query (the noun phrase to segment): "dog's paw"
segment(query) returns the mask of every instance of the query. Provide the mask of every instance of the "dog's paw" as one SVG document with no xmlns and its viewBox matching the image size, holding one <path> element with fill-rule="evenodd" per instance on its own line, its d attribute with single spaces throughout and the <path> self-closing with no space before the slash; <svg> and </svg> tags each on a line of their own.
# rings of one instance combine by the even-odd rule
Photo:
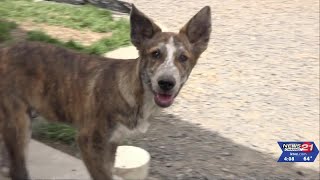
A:
<svg viewBox="0 0 320 180">
<path fill-rule="evenodd" d="M 0 173 L 2 176 L 9 177 L 9 170 L 10 172 L 9 166 L 10 162 L 9 164 L 9 159 L 8 154 L 2 142 L 0 142 Z"/>
<path fill-rule="evenodd" d="M 9 177 L 9 170 L 10 172 L 8 161 L 6 159 L 2 159 L 5 157 L 0 157 L 0 173 L 2 176 Z"/>
<path fill-rule="evenodd" d="M 0 173 L 2 176 L 9 177 L 9 169 L 10 168 L 6 167 L 2 166 L 4 167 L 0 167 Z"/>
<path fill-rule="evenodd" d="M 116 175 L 113 175 L 113 180 L 125 180 L 123 178 Z"/>
</svg>

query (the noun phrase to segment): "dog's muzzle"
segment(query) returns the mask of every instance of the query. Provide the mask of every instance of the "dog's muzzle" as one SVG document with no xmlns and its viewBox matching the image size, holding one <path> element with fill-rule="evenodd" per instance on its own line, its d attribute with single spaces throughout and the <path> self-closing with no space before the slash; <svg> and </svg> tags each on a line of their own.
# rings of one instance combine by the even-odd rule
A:
<svg viewBox="0 0 320 180">
<path fill-rule="evenodd" d="M 173 102 L 175 97 L 175 93 L 174 90 L 176 85 L 176 81 L 173 77 L 163 76 L 164 77 L 159 77 L 157 81 L 158 89 L 155 93 L 154 99 L 157 105 L 161 107 L 169 107 Z"/>
</svg>

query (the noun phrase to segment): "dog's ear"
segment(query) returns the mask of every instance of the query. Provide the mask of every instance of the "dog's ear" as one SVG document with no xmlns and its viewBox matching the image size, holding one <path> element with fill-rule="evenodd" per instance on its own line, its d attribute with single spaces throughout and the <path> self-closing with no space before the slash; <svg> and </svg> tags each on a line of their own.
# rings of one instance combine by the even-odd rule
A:
<svg viewBox="0 0 320 180">
<path fill-rule="evenodd" d="M 205 6 L 207 7 L 202 8 L 196 15 L 192 17 L 190 21 L 180 30 L 180 34 L 183 34 L 187 36 L 187 38 L 192 45 L 194 53 L 198 55 L 200 55 L 207 48 L 210 37 L 211 31 L 211 11 L 209 6 Z"/>
<path fill-rule="evenodd" d="M 141 12 L 133 5 L 132 4 L 132 8 L 130 16 L 131 30 L 131 42 L 139 49 L 144 41 L 153 37 L 156 33 L 161 32 L 161 30 L 154 22 Z"/>
</svg>

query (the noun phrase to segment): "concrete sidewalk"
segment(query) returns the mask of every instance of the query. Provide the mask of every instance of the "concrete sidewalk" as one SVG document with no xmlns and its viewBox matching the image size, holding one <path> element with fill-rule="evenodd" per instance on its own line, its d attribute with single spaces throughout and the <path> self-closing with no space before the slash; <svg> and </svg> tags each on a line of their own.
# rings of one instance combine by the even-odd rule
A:
<svg viewBox="0 0 320 180">
<path fill-rule="evenodd" d="M 90 178 L 86 169 L 82 161 L 69 155 L 62 152 L 39 142 L 32 140 L 30 144 L 28 156 L 28 168 L 32 179 L 58 180 L 62 179 L 83 180 L 89 180 Z M 0 180 L 10 180 L 5 178 L 0 175 Z"/>
</svg>

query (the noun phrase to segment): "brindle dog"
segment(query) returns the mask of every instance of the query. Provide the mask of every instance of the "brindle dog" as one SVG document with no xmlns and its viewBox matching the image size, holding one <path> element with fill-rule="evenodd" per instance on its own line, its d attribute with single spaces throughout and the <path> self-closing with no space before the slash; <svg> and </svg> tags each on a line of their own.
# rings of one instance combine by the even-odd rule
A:
<svg viewBox="0 0 320 180">
<path fill-rule="evenodd" d="M 26 165 L 26 150 L 30 135 L 30 126 L 31 112 L 36 112 L 47 119 L 53 121 L 59 121 L 71 124 L 77 128 L 78 132 L 77 140 L 83 160 L 93 180 L 111 180 L 117 146 L 124 136 L 136 131 L 146 132 L 148 125 L 148 120 L 157 110 L 170 106 L 186 81 L 202 52 L 206 50 L 211 32 L 211 15 L 209 7 L 205 7 L 196 14 L 178 33 L 164 32 L 151 20 L 133 6 L 130 17 L 131 27 L 131 40 L 138 50 L 140 55 L 137 59 L 119 60 L 84 54 L 47 44 L 34 42 L 24 42 L 0 50 L 0 133 L 5 146 L 3 155 L 8 155 L 9 162 L 5 163 L 9 165 L 10 175 L 13 180 L 21 180 L 30 179 Z"/>
</svg>

